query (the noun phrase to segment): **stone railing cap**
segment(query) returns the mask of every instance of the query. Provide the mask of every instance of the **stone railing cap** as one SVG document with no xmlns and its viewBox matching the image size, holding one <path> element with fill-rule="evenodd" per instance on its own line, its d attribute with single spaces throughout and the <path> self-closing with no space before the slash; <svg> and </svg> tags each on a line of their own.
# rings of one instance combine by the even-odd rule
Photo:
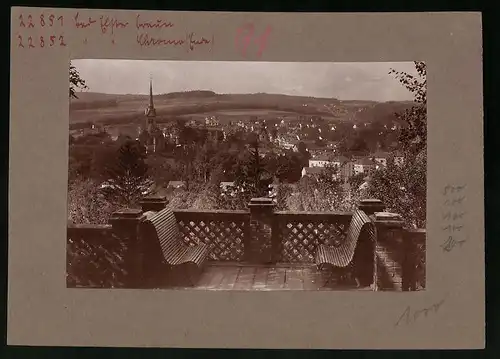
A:
<svg viewBox="0 0 500 359">
<path fill-rule="evenodd" d="M 370 198 L 368 199 L 362 199 L 361 198 L 360 203 L 365 204 L 382 204 L 382 201 L 379 199 Z"/>
<path fill-rule="evenodd" d="M 374 215 L 376 220 L 398 221 L 402 221 L 402 217 L 398 214 L 397 213 L 385 212 L 375 212 Z"/>
<path fill-rule="evenodd" d="M 145 198 L 141 199 L 141 203 L 160 202 L 166 202 L 167 200 L 165 196 L 149 196 L 147 197 L 143 197 Z"/>
<path fill-rule="evenodd" d="M 274 203 L 272 199 L 270 198 L 263 197 L 259 198 L 252 198 L 250 201 L 249 206 L 269 206 L 273 205 L 274 207 Z"/>
<path fill-rule="evenodd" d="M 139 218 L 142 214 L 142 210 L 138 209 L 124 209 L 113 212 L 110 218 L 111 220 L 116 219 L 134 219 Z"/>
</svg>

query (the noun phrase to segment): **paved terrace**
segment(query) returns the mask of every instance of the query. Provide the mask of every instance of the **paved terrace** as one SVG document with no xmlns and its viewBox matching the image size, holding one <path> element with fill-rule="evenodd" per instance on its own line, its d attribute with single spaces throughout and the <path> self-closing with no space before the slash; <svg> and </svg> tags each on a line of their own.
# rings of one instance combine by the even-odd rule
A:
<svg viewBox="0 0 500 359">
<path fill-rule="evenodd" d="M 204 290 L 257 290 L 261 291 L 280 290 L 328 290 L 416 290 L 425 288 L 425 265 L 421 264 L 425 254 L 425 229 L 413 230 L 405 229 L 397 215 L 385 213 L 383 204 L 376 200 L 363 200 L 359 206 L 372 220 L 376 228 L 376 237 L 362 256 L 355 256 L 346 269 L 331 267 L 318 269 L 314 259 L 320 245 L 337 246 L 345 241 L 352 213 L 341 213 L 285 212 L 275 211 L 271 203 L 250 205 L 248 211 L 217 211 L 173 210 L 174 221 L 180 242 L 189 246 L 198 243 L 209 244 L 212 248 L 194 284 L 189 286 L 170 280 L 167 268 L 161 267 L 147 273 L 140 269 L 142 263 L 152 263 L 161 256 L 161 249 L 147 253 L 141 250 L 137 228 L 148 212 L 162 210 L 166 205 L 164 198 L 151 198 L 143 201 L 143 209 L 116 212 L 108 225 L 90 225 L 68 224 L 67 283 L 69 287 L 89 287 L 166 288 Z M 359 272 L 365 279 L 359 280 Z"/>
</svg>

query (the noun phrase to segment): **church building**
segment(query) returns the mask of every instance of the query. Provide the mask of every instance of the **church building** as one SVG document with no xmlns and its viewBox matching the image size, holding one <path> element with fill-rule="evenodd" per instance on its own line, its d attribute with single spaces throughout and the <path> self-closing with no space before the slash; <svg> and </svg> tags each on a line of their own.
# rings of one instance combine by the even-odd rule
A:
<svg viewBox="0 0 500 359">
<path fill-rule="evenodd" d="M 144 145 L 146 149 L 146 153 L 153 153 L 161 151 L 164 147 L 165 143 L 165 137 L 161 129 L 157 126 L 156 119 L 157 115 L 153 100 L 152 80 L 150 80 L 149 103 L 145 110 L 145 114 L 146 118 L 145 125 L 139 137 L 140 142 Z"/>
</svg>

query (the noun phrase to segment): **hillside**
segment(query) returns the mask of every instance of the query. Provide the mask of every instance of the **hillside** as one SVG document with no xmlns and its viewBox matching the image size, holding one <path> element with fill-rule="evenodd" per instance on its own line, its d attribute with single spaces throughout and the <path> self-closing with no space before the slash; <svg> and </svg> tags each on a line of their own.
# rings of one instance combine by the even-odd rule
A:
<svg viewBox="0 0 500 359">
<path fill-rule="evenodd" d="M 318 116 L 335 121 L 341 121 L 348 120 L 356 122 L 363 122 L 380 121 L 386 123 L 390 123 L 396 120 L 394 114 L 411 106 L 412 102 L 388 102 L 380 103 L 372 101 L 343 101 L 332 98 L 320 98 L 261 93 L 251 94 L 217 94 L 211 91 L 189 91 L 155 95 L 154 100 L 158 116 L 188 116 L 194 118 L 216 115 L 220 118 L 243 119 L 255 116 L 262 118 L 271 117 L 293 118 L 299 116 Z M 71 100 L 70 107 L 70 124 L 89 122 L 108 124 L 119 123 L 133 123 L 143 120 L 144 110 L 148 103 L 148 95 L 118 95 L 89 92 L 78 92 L 78 99 Z"/>
</svg>

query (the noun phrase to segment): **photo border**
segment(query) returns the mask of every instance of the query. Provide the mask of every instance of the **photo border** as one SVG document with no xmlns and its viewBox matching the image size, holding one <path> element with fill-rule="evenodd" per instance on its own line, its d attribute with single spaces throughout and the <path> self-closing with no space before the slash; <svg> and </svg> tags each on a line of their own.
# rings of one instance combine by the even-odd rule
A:
<svg viewBox="0 0 500 359">
<path fill-rule="evenodd" d="M 114 346 L 272 348 L 336 348 L 353 349 L 376 348 L 404 349 L 413 348 L 484 348 L 484 225 L 481 14 L 475 13 L 322 14 L 169 12 L 77 9 L 86 16 L 114 15 L 133 23 L 135 14 L 168 17 L 191 31 L 212 33 L 217 43 L 216 51 L 183 53 L 172 49 L 141 49 L 135 45 L 136 31 L 122 30 L 114 48 L 97 32 L 84 33 L 92 42 L 84 48 L 81 29 L 64 27 L 67 47 L 54 49 L 18 49 L 16 41 L 11 41 L 11 102 L 10 137 L 8 345 Z M 252 21 L 259 30 L 273 23 L 272 39 L 259 61 L 317 61 L 350 62 L 425 61 L 427 65 L 428 105 L 427 287 L 425 292 L 394 293 L 390 292 L 251 292 L 247 293 L 196 291 L 162 291 L 65 289 L 68 121 L 67 75 L 62 70 L 72 58 L 116 58 L 243 61 L 242 54 L 234 47 L 234 36 L 239 26 Z M 447 186 L 466 185 L 467 218 L 464 225 L 467 241 L 462 248 L 445 253 L 440 246 L 446 238 L 442 230 L 443 190 Z M 438 310 L 406 325 L 394 325 L 407 309 L 419 312 L 444 301 Z M 29 12 L 37 19 L 42 8 L 12 8 L 12 38 L 16 40 L 18 15 Z M 47 13 L 62 14 L 70 19 L 76 9 L 42 9 Z M 43 36 L 47 30 L 35 28 L 22 33 Z M 38 69 L 41 60 L 45 71 Z"/>
</svg>

